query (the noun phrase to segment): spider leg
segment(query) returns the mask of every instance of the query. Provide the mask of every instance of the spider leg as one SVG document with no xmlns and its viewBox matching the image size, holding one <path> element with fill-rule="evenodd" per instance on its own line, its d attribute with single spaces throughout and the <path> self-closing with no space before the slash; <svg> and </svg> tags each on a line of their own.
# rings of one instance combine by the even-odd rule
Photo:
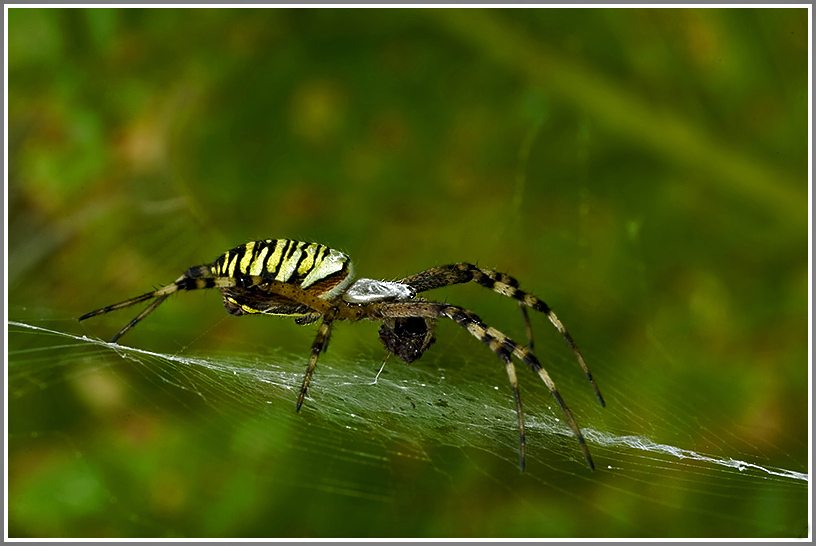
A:
<svg viewBox="0 0 816 546">
<path fill-rule="evenodd" d="M 116 343 L 118 339 L 150 313 L 158 307 L 169 295 L 160 295 L 154 299 L 154 301 L 124 327 L 111 339 L 111 343 Z"/>
<path fill-rule="evenodd" d="M 417 294 L 430 290 L 447 286 L 475 281 L 504 295 L 508 295 L 504 291 L 495 289 L 495 281 L 503 282 L 512 287 L 518 287 L 518 281 L 510 276 L 490 270 L 485 270 L 468 263 L 458 263 L 429 269 L 398 281 L 411 286 Z M 521 310 L 528 341 L 528 347 L 532 352 L 533 348 L 532 328 L 525 303 L 519 299 L 519 306 Z M 489 282 L 492 277 L 493 283 Z"/>
<path fill-rule="evenodd" d="M 215 287 L 215 279 L 211 277 L 205 279 L 204 276 L 209 274 L 209 265 L 192 267 L 173 283 L 137 297 L 102 308 L 82 315 L 78 320 L 80 321 L 121 309 L 155 298 L 153 302 L 123 328 L 110 341 L 114 343 L 129 330 L 153 311 L 172 294 L 183 289 L 188 290 Z"/>
<path fill-rule="evenodd" d="M 300 392 L 297 400 L 296 411 L 300 410 L 305 398 L 312 375 L 317 363 L 318 358 L 321 352 L 325 352 L 327 345 L 335 312 L 331 311 L 325 315 L 312 346 L 308 365 L 303 380 Z"/>
<path fill-rule="evenodd" d="M 441 314 L 451 319 L 489 346 L 499 356 L 511 354 L 524 362 L 535 372 L 539 374 L 558 403 L 582 450 L 589 468 L 594 470 L 594 464 L 581 431 L 571 412 L 562 397 L 555 384 L 533 353 L 518 344 L 501 332 L 492 327 L 485 325 L 477 315 L 460 307 L 449 305 L 445 305 L 441 310 Z M 518 397 L 517 382 L 514 388 L 514 395 L 517 399 L 517 409 L 519 414 L 520 432 L 523 442 L 523 427 L 520 401 Z M 511 382 L 515 379 L 512 375 Z M 505 361 L 509 361 L 509 355 Z"/>
<path fill-rule="evenodd" d="M 526 459 L 526 449 L 525 432 L 523 412 L 518 381 L 514 364 L 508 354 L 503 351 L 500 353 L 494 349 L 495 352 L 504 360 L 507 373 L 510 381 L 515 403 L 518 420 L 520 451 L 520 470 L 522 473 L 525 469 Z"/>
<path fill-rule="evenodd" d="M 589 467 L 594 470 L 594 465 L 582 433 L 569 409 L 549 375 L 532 352 L 518 344 L 501 332 L 483 323 L 475 313 L 454 305 L 434 302 L 399 302 L 395 303 L 378 303 L 367 306 L 365 317 L 375 320 L 392 317 L 416 317 L 449 318 L 467 330 L 475 337 L 485 343 L 504 361 L 513 392 L 519 424 L 521 468 L 524 469 L 525 453 L 525 438 L 523 412 L 515 369 L 510 357 L 514 356 L 526 364 L 541 377 L 556 400 L 561 409 L 581 448 Z"/>
<path fill-rule="evenodd" d="M 401 283 L 409 285 L 418 293 L 437 288 L 474 281 L 483 286 L 518 301 L 521 305 L 532 308 L 546 315 L 550 321 L 559 331 L 570 346 L 593 389 L 601 405 L 605 407 L 605 402 L 584 359 L 572 337 L 554 313 L 546 303 L 533 295 L 518 289 L 519 283 L 515 278 L 503 273 L 481 268 L 472 264 L 464 262 L 432 268 L 403 279 Z M 532 352 L 532 334 L 528 316 L 522 306 L 523 316 L 530 346 L 530 352 Z"/>
<path fill-rule="evenodd" d="M 178 290 L 175 283 L 156 290 L 128 300 L 114 304 L 92 311 L 81 316 L 78 320 L 83 321 L 87 319 L 137 304 L 150 299 L 168 295 Z"/>
</svg>

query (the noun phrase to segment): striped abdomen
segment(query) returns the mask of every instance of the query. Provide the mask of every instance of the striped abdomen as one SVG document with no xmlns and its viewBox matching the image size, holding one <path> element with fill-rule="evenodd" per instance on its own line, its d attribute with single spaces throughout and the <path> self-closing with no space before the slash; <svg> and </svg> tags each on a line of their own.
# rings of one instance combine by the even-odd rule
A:
<svg viewBox="0 0 816 546">
<path fill-rule="evenodd" d="M 295 285 L 316 295 L 322 299 L 330 300 L 342 295 L 352 281 L 354 272 L 352 263 L 347 255 L 321 244 L 280 239 L 251 242 L 233 249 L 218 257 L 210 266 L 211 273 L 216 276 L 227 277 L 258 276 Z M 242 307 L 243 312 L 276 312 L 269 309 L 258 309 L 256 302 L 245 302 L 247 294 L 240 290 L 226 290 L 225 296 L 225 304 L 232 303 Z M 241 303 L 250 303 L 249 308 Z M 285 311 L 279 314 L 291 314 Z"/>
</svg>

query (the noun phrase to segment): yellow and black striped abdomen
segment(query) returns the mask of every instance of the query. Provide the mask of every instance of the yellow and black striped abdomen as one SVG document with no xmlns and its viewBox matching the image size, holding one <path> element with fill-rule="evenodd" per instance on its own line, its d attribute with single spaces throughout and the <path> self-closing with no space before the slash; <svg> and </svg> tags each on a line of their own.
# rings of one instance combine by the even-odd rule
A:
<svg viewBox="0 0 816 546">
<path fill-rule="evenodd" d="M 354 272 L 352 263 L 347 255 L 321 244 L 282 239 L 251 242 L 237 247 L 218 257 L 210 266 L 212 275 L 226 277 L 258 276 L 295 285 L 314 293 L 323 299 L 332 299 L 342 294 L 352 281 Z"/>
</svg>

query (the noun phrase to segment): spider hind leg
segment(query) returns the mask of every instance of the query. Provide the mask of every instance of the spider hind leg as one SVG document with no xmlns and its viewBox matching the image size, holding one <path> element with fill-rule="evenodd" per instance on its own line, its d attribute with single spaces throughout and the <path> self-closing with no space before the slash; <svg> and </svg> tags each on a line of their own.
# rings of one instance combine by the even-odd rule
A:
<svg viewBox="0 0 816 546">
<path fill-rule="evenodd" d="M 155 298 L 153 302 L 141 312 L 124 327 L 111 339 L 111 343 L 116 343 L 119 338 L 158 307 L 162 303 L 173 293 L 180 289 L 178 283 L 186 277 L 182 277 L 174 283 L 158 289 L 152 292 L 115 304 L 84 314 L 78 320 L 83 321 L 89 318 L 97 316 L 128 307 Z"/>
<path fill-rule="evenodd" d="M 217 288 L 222 289 L 237 286 L 247 287 L 257 285 L 264 280 L 259 277 L 241 277 L 237 278 L 215 277 L 211 275 L 210 266 L 206 265 L 190 267 L 184 274 L 172 283 L 134 298 L 110 305 L 82 315 L 78 320 L 83 321 L 90 318 L 128 307 L 154 298 L 155 300 L 126 325 L 110 341 L 114 344 L 122 336 L 152 312 L 172 294 L 181 290 L 191 290 Z"/>
</svg>

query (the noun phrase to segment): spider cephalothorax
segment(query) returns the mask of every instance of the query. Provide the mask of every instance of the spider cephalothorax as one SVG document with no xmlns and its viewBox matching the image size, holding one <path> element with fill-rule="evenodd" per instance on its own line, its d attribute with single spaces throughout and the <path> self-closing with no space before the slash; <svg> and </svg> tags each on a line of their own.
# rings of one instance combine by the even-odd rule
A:
<svg viewBox="0 0 816 546">
<path fill-rule="evenodd" d="M 268 314 L 294 317 L 297 324 L 308 324 L 322 318 L 312 349 L 296 406 L 298 411 L 302 406 L 320 353 L 325 351 L 334 321 L 367 319 L 383 322 L 378 336 L 388 352 L 409 363 L 419 358 L 436 341 L 433 333 L 435 321 L 443 317 L 454 321 L 490 347 L 504 363 L 513 391 L 519 427 L 521 469 L 525 462 L 524 420 L 517 378 L 511 357 L 515 357 L 526 364 L 542 378 L 560 406 L 579 443 L 590 468 L 594 466 L 580 429 L 552 380 L 532 351 L 531 328 L 525 307 L 544 313 L 568 342 L 603 406 L 603 399 L 574 341 L 556 316 L 543 301 L 519 289 L 517 281 L 510 276 L 467 263 L 460 263 L 432 268 L 395 282 L 364 279 L 353 280 L 354 270 L 351 260 L 344 254 L 320 244 L 278 239 L 251 242 L 228 251 L 209 264 L 191 267 L 174 283 L 137 297 L 84 314 L 79 321 L 153 299 L 148 306 L 113 337 L 113 343 L 151 312 L 171 294 L 178 291 L 215 288 L 221 291 L 225 308 L 233 315 Z M 417 294 L 433 289 L 473 281 L 515 300 L 521 305 L 529 343 L 527 347 L 521 346 L 499 331 L 485 324 L 472 312 L 459 306 L 416 298 Z"/>
</svg>

